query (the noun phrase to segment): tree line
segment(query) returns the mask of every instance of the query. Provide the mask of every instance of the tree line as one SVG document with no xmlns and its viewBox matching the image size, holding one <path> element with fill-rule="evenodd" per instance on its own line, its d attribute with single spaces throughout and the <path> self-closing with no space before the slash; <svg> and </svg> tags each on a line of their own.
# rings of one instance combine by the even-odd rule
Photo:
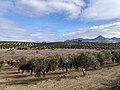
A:
<svg viewBox="0 0 120 90">
<path fill-rule="evenodd" d="M 104 43 L 100 42 L 102 43 L 98 42 L 54 42 L 50 43 L 42 42 L 44 43 L 30 42 L 17 42 L 7 41 L 9 42 L 5 41 L 1 41 L 0 44 L 0 49 L 8 49 L 12 48 L 20 50 L 30 50 L 28 49 L 36 50 L 47 49 L 51 49 L 53 50 L 57 48 L 66 49 L 108 49 L 106 50 L 113 49 L 120 49 L 120 45 L 119 41 L 118 43 Z"/>
<path fill-rule="evenodd" d="M 42 76 L 40 75 L 46 76 L 46 74 L 52 72 L 50 71 L 55 71 L 56 69 L 65 70 L 64 72 L 68 73 L 70 69 L 74 69 L 79 71 L 81 68 L 90 69 L 96 69 L 102 67 L 105 63 L 106 65 L 106 62 L 111 60 L 114 63 L 119 63 L 120 65 L 120 50 L 111 50 L 113 51 L 107 50 L 101 50 L 103 51 L 89 52 L 84 52 L 74 55 L 76 54 L 72 55 L 69 55 L 71 54 L 67 55 L 59 56 L 60 55 L 56 56 L 51 56 L 39 58 L 32 58 L 28 60 L 26 60 L 23 58 L 19 60 L 15 60 L 7 61 L 8 64 L 14 67 L 18 67 L 18 71 L 24 73 L 26 71 L 30 72 L 30 76 L 31 75 L 34 73 L 35 73 L 35 77 L 37 77 Z M 1 64 L 0 62 L 1 66 L 3 63 Z"/>
</svg>

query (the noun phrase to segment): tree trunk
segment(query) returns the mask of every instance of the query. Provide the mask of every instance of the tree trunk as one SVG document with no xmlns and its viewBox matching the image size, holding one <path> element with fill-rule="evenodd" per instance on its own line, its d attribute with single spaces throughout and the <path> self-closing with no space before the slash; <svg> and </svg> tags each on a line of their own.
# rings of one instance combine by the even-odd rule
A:
<svg viewBox="0 0 120 90">
<path fill-rule="evenodd" d="M 25 70 L 22 70 L 22 74 L 23 74 Z"/>
<path fill-rule="evenodd" d="M 43 77 L 47 76 L 46 75 L 44 71 L 41 73 L 43 73 Z"/>
<path fill-rule="evenodd" d="M 31 68 L 30 75 L 32 75 L 33 71 Z"/>
<path fill-rule="evenodd" d="M 66 65 L 66 73 L 68 73 L 68 67 Z"/>
<path fill-rule="evenodd" d="M 20 69 L 18 67 L 18 73 L 20 73 Z"/>
</svg>

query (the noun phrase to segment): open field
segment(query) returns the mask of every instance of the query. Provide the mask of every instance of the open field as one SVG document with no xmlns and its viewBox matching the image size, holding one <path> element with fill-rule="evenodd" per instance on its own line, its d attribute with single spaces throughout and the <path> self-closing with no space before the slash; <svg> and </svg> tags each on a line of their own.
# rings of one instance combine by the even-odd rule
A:
<svg viewBox="0 0 120 90">
<path fill-rule="evenodd" d="M 110 90 L 111 86 L 116 82 L 119 82 L 120 78 L 120 66 L 115 64 L 108 64 L 110 65 L 103 68 L 103 69 L 92 71 L 87 71 L 87 76 L 85 77 L 82 76 L 82 72 L 80 71 L 81 72 L 72 71 L 71 73 L 67 74 L 66 74 L 61 71 L 57 71 L 48 75 L 44 81 L 43 77 L 36 78 L 33 76 L 29 76 L 28 73 L 22 74 L 17 74 L 17 71 L 13 68 L 9 66 L 5 66 L 3 67 L 3 71 L 0 72 L 0 90 Z"/>
<path fill-rule="evenodd" d="M 0 90 L 120 90 L 120 0 L 0 0 Z"/>
<path fill-rule="evenodd" d="M 0 75 L 0 90 L 111 90 L 109 89 L 120 82 L 120 65 L 116 63 L 111 63 L 111 62 L 104 65 L 101 69 L 95 70 L 91 70 L 87 71 L 87 75 L 84 77 L 81 70 L 79 72 L 73 69 L 70 70 L 70 73 L 67 74 L 61 70 L 56 70 L 47 74 L 46 77 L 34 77 L 34 73 L 31 77 L 27 72 L 23 74 L 19 73 L 18 72 L 16 67 L 13 67 L 8 65 L 4 65 L 1 70 Z M 16 53 L 12 54 L 7 50 L 0 50 L 0 58 L 7 60 L 17 59 L 20 57 L 26 56 L 29 57 L 34 56 L 32 57 L 39 56 L 43 56 L 55 54 L 63 54 L 65 55 L 70 54 L 74 54 L 87 51 L 96 52 L 96 50 L 92 50 L 86 49 L 87 50 L 81 49 L 58 49 L 52 50 L 46 49 L 44 50 L 15 50 L 15 52 Z"/>
<path fill-rule="evenodd" d="M 51 50 L 56 49 L 60 49 L 58 48 L 65 49 L 120 49 L 120 42 L 112 43 L 98 42 L 54 42 L 50 43 L 42 42 L 44 43 L 29 42 L 20 42 L 6 41 L 0 41 L 0 49 L 7 49 L 12 48 L 20 50 L 36 50 L 40 49 L 38 50 L 47 49 L 53 49 Z"/>
<path fill-rule="evenodd" d="M 58 49 L 52 50 L 48 49 L 40 50 L 19 50 L 9 51 L 9 49 L 1 49 L 0 52 L 0 58 L 3 59 L 7 60 L 11 59 L 9 60 L 16 59 L 26 56 L 27 57 L 42 56 L 50 55 L 55 54 L 67 54 L 65 55 L 70 54 L 74 54 L 87 51 L 95 51 L 97 50 L 93 50 L 85 49 L 87 50 L 81 49 Z"/>
</svg>

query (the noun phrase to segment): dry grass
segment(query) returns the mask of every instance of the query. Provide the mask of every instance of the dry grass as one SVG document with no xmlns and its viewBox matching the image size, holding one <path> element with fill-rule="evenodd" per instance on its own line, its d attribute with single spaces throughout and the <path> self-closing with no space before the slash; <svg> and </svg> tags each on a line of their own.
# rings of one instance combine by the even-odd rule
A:
<svg viewBox="0 0 120 90">
<path fill-rule="evenodd" d="M 22 57 L 32 58 L 33 57 L 37 57 L 52 56 L 56 56 L 61 55 L 59 56 L 69 54 L 74 54 L 83 52 L 88 51 L 96 51 L 94 50 L 89 50 L 85 49 L 87 50 L 81 49 L 58 49 L 52 50 L 48 49 L 42 50 L 19 50 L 9 51 L 6 49 L 7 50 L 2 49 L 4 50 L 0 49 L 0 59 L 6 60 L 10 60 L 19 59 Z"/>
<path fill-rule="evenodd" d="M 109 63 L 101 69 L 100 70 L 88 71 L 87 72 L 87 76 L 85 77 L 84 78 L 81 71 L 79 71 L 71 70 L 69 74 L 67 74 L 61 70 L 57 70 L 54 72 L 50 72 L 45 78 L 41 77 L 37 78 L 33 76 L 29 76 L 29 74 L 27 73 L 21 74 L 17 72 L 17 68 L 14 68 L 10 66 L 5 65 L 7 66 L 2 67 L 2 71 L 0 73 L 0 90 L 107 90 L 107 89 L 109 90 L 114 83 L 116 84 L 120 79 L 120 65 L 118 65 Z M 71 49 L 65 50 L 60 49 L 58 50 L 37 50 L 37 54 L 35 50 L 21 50 L 23 51 L 16 50 L 15 54 L 13 54 L 5 53 L 6 50 L 0 50 L 0 57 L 6 59 L 11 59 L 25 57 L 30 57 L 28 58 L 37 57 L 52 56 L 54 56 L 66 54 L 73 54 L 82 52 L 86 51 L 90 51 L 88 50 L 83 50 L 75 49 L 77 50 Z M 90 50 L 93 51 L 95 50 Z"/>
<path fill-rule="evenodd" d="M 54 72 L 49 73 L 46 77 L 47 78 L 39 77 L 41 78 L 36 78 L 33 76 L 29 76 L 29 74 L 28 73 L 20 74 L 17 73 L 16 68 L 13 68 L 9 66 L 6 66 L 2 68 L 3 70 L 4 71 L 0 72 L 0 90 L 103 90 L 107 90 L 107 88 L 111 88 L 110 87 L 120 76 L 120 66 L 118 65 L 113 64 L 113 67 L 105 67 L 103 69 L 99 70 L 91 71 L 87 71 L 87 76 L 85 77 L 83 77 L 82 72 L 77 72 L 73 70 L 68 74 L 67 74 L 60 70 L 58 70 Z"/>
</svg>

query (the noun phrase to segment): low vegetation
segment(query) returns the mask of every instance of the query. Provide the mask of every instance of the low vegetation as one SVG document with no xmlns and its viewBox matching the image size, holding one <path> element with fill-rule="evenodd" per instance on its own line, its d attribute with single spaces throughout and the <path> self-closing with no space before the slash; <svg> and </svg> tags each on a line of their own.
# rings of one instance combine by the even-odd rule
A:
<svg viewBox="0 0 120 90">
<path fill-rule="evenodd" d="M 2 61 L 2 60 L 0 61 L 0 69 L 1 69 L 1 67 L 3 66 L 4 63 L 4 61 Z M 1 70 L 0 70 L 1 71 Z"/>
<path fill-rule="evenodd" d="M 13 42 L 7 41 L 9 42 L 5 41 L 1 41 L 0 44 L 0 49 L 8 49 L 12 50 L 10 49 L 26 50 L 35 50 L 50 49 L 52 50 L 60 48 L 63 49 L 105 49 L 109 50 L 114 49 L 120 49 L 120 45 L 119 41 L 118 43 L 104 43 L 100 42 L 102 43 L 98 42 L 61 42 L 47 43 L 43 42 L 45 43 L 28 42 Z M 12 52 L 13 55 L 15 52 Z"/>
</svg>

